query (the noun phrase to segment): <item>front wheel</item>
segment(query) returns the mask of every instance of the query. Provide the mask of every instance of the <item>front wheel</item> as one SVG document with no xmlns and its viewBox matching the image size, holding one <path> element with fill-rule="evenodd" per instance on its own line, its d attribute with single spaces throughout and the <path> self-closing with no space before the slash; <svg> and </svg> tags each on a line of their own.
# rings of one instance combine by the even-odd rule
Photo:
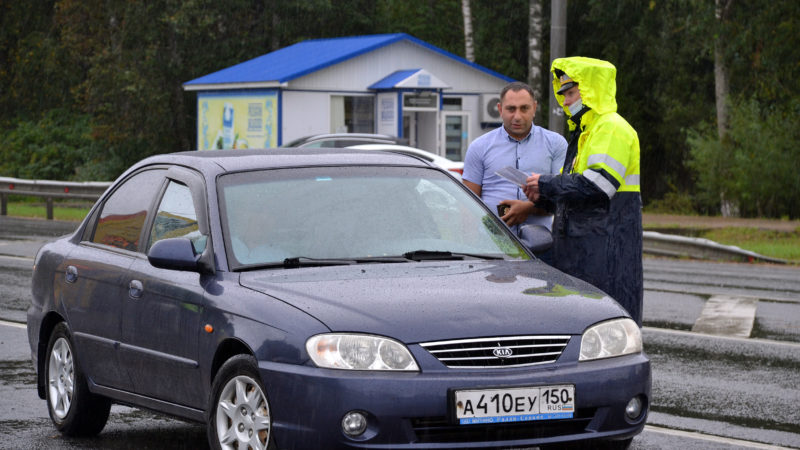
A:
<svg viewBox="0 0 800 450">
<path fill-rule="evenodd" d="M 251 355 L 238 355 L 229 359 L 219 370 L 212 387 L 212 401 L 209 409 L 208 436 L 211 448 L 225 450 L 243 449 L 264 450 L 275 448 L 271 427 L 271 418 L 269 404 L 257 368 L 256 360 Z"/>
<path fill-rule="evenodd" d="M 57 429 L 62 433 L 69 436 L 92 436 L 97 434 L 104 428 L 110 412 L 111 402 L 106 398 L 93 394 L 89 391 L 87 382 L 75 358 L 74 348 L 68 328 L 64 323 L 60 323 L 55 328 L 50 338 L 46 355 L 45 372 L 45 378 L 47 383 L 46 398 L 50 417 Z"/>
</svg>

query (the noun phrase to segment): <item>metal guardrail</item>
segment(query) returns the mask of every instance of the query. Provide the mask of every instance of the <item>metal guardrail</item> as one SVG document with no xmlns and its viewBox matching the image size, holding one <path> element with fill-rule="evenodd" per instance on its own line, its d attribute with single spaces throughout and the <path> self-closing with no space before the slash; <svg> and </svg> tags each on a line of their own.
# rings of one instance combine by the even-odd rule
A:
<svg viewBox="0 0 800 450">
<path fill-rule="evenodd" d="M 53 220 L 53 198 L 97 200 L 111 184 L 111 182 L 76 182 L 41 180 L 34 180 L 0 177 L 0 215 L 7 215 L 8 195 L 36 196 L 46 199 L 47 220 Z"/>
<path fill-rule="evenodd" d="M 733 246 L 723 245 L 707 239 L 670 235 L 646 230 L 643 234 L 643 249 L 644 253 L 653 255 L 725 261 L 753 262 L 758 261 L 782 264 L 788 264 L 786 260 L 768 257 Z M 42 197 L 46 199 L 47 211 L 47 220 L 53 220 L 53 198 L 59 198 L 97 200 L 111 184 L 111 182 L 73 182 L 42 180 L 34 180 L 0 177 L 0 215 L 7 216 L 7 196 L 12 195 L 22 195 Z"/>
<path fill-rule="evenodd" d="M 767 262 L 781 264 L 788 264 L 788 261 L 776 258 L 769 257 L 734 246 L 720 244 L 707 239 L 665 234 L 645 230 L 643 234 L 643 253 L 661 256 L 677 257 L 707 260 L 742 262 Z"/>
</svg>

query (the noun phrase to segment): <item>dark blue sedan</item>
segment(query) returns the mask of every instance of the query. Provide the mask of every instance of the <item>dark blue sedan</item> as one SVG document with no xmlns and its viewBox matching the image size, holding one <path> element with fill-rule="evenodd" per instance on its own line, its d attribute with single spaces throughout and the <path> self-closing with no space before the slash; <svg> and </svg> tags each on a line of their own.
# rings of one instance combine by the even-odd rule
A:
<svg viewBox="0 0 800 450">
<path fill-rule="evenodd" d="M 40 397 L 46 400 L 53 423 L 65 435 L 93 435 L 103 430 L 112 402 L 133 405 L 207 424 L 211 448 L 378 449 L 556 447 L 591 439 L 591 447 L 626 448 L 644 426 L 650 399 L 650 364 L 642 349 L 640 330 L 621 306 L 600 291 L 537 260 L 528 247 L 536 238 L 523 244 L 476 197 L 444 171 L 411 156 L 379 152 L 284 150 L 190 152 L 149 157 L 133 166 L 108 189 L 75 232 L 43 247 L 36 258 L 28 330 Z"/>
</svg>

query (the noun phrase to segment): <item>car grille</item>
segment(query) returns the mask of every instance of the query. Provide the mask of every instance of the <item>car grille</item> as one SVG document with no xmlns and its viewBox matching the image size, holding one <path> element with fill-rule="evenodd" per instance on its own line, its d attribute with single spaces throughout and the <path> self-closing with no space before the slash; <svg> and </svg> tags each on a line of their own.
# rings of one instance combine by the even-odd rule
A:
<svg viewBox="0 0 800 450">
<path fill-rule="evenodd" d="M 563 436 L 579 435 L 586 432 L 586 428 L 592 420 L 596 412 L 595 407 L 585 409 L 578 409 L 574 418 L 547 421 L 522 422 L 499 424 L 459 425 L 449 422 L 445 417 L 411 418 L 411 424 L 419 444 L 425 443 L 498 442 L 520 440 L 549 438 Z"/>
<path fill-rule="evenodd" d="M 500 337 L 456 340 L 424 343 L 419 344 L 449 368 L 501 368 L 525 366 L 555 362 L 558 358 L 569 341 L 570 336 L 518 336 L 514 337 Z"/>
</svg>

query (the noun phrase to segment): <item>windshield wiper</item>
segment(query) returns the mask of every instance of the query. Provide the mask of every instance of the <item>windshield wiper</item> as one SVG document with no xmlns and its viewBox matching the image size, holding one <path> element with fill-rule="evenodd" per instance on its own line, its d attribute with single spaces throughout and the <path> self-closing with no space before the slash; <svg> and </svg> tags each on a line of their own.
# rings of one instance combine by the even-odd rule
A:
<svg viewBox="0 0 800 450">
<path fill-rule="evenodd" d="M 504 258 L 500 256 L 485 254 L 478 254 L 459 252 L 440 251 L 420 250 L 408 252 L 402 254 L 405 258 L 416 261 L 441 260 L 462 260 L 466 258 L 472 258 L 492 260 L 499 260 Z"/>
<path fill-rule="evenodd" d="M 245 271 L 265 269 L 286 268 L 316 267 L 384 263 L 404 263 L 412 261 L 457 260 L 462 260 L 469 258 L 492 260 L 501 260 L 502 256 L 443 251 L 416 250 L 395 256 L 369 256 L 349 258 L 321 258 L 297 257 L 287 258 L 280 262 L 249 265 L 240 269 Z"/>
<path fill-rule="evenodd" d="M 343 265 L 351 265 L 369 263 L 395 263 L 408 262 L 408 258 L 395 256 L 364 256 L 366 257 L 342 258 L 319 258 L 299 257 L 287 258 L 281 263 L 277 263 L 271 266 L 276 267 L 291 268 L 310 267 L 334 266 Z"/>
<path fill-rule="evenodd" d="M 310 258 L 301 256 L 301 257 L 286 258 L 283 262 L 283 267 L 286 268 L 315 267 L 345 265 L 352 265 L 357 263 L 357 261 L 353 259 L 340 259 Z"/>
</svg>

